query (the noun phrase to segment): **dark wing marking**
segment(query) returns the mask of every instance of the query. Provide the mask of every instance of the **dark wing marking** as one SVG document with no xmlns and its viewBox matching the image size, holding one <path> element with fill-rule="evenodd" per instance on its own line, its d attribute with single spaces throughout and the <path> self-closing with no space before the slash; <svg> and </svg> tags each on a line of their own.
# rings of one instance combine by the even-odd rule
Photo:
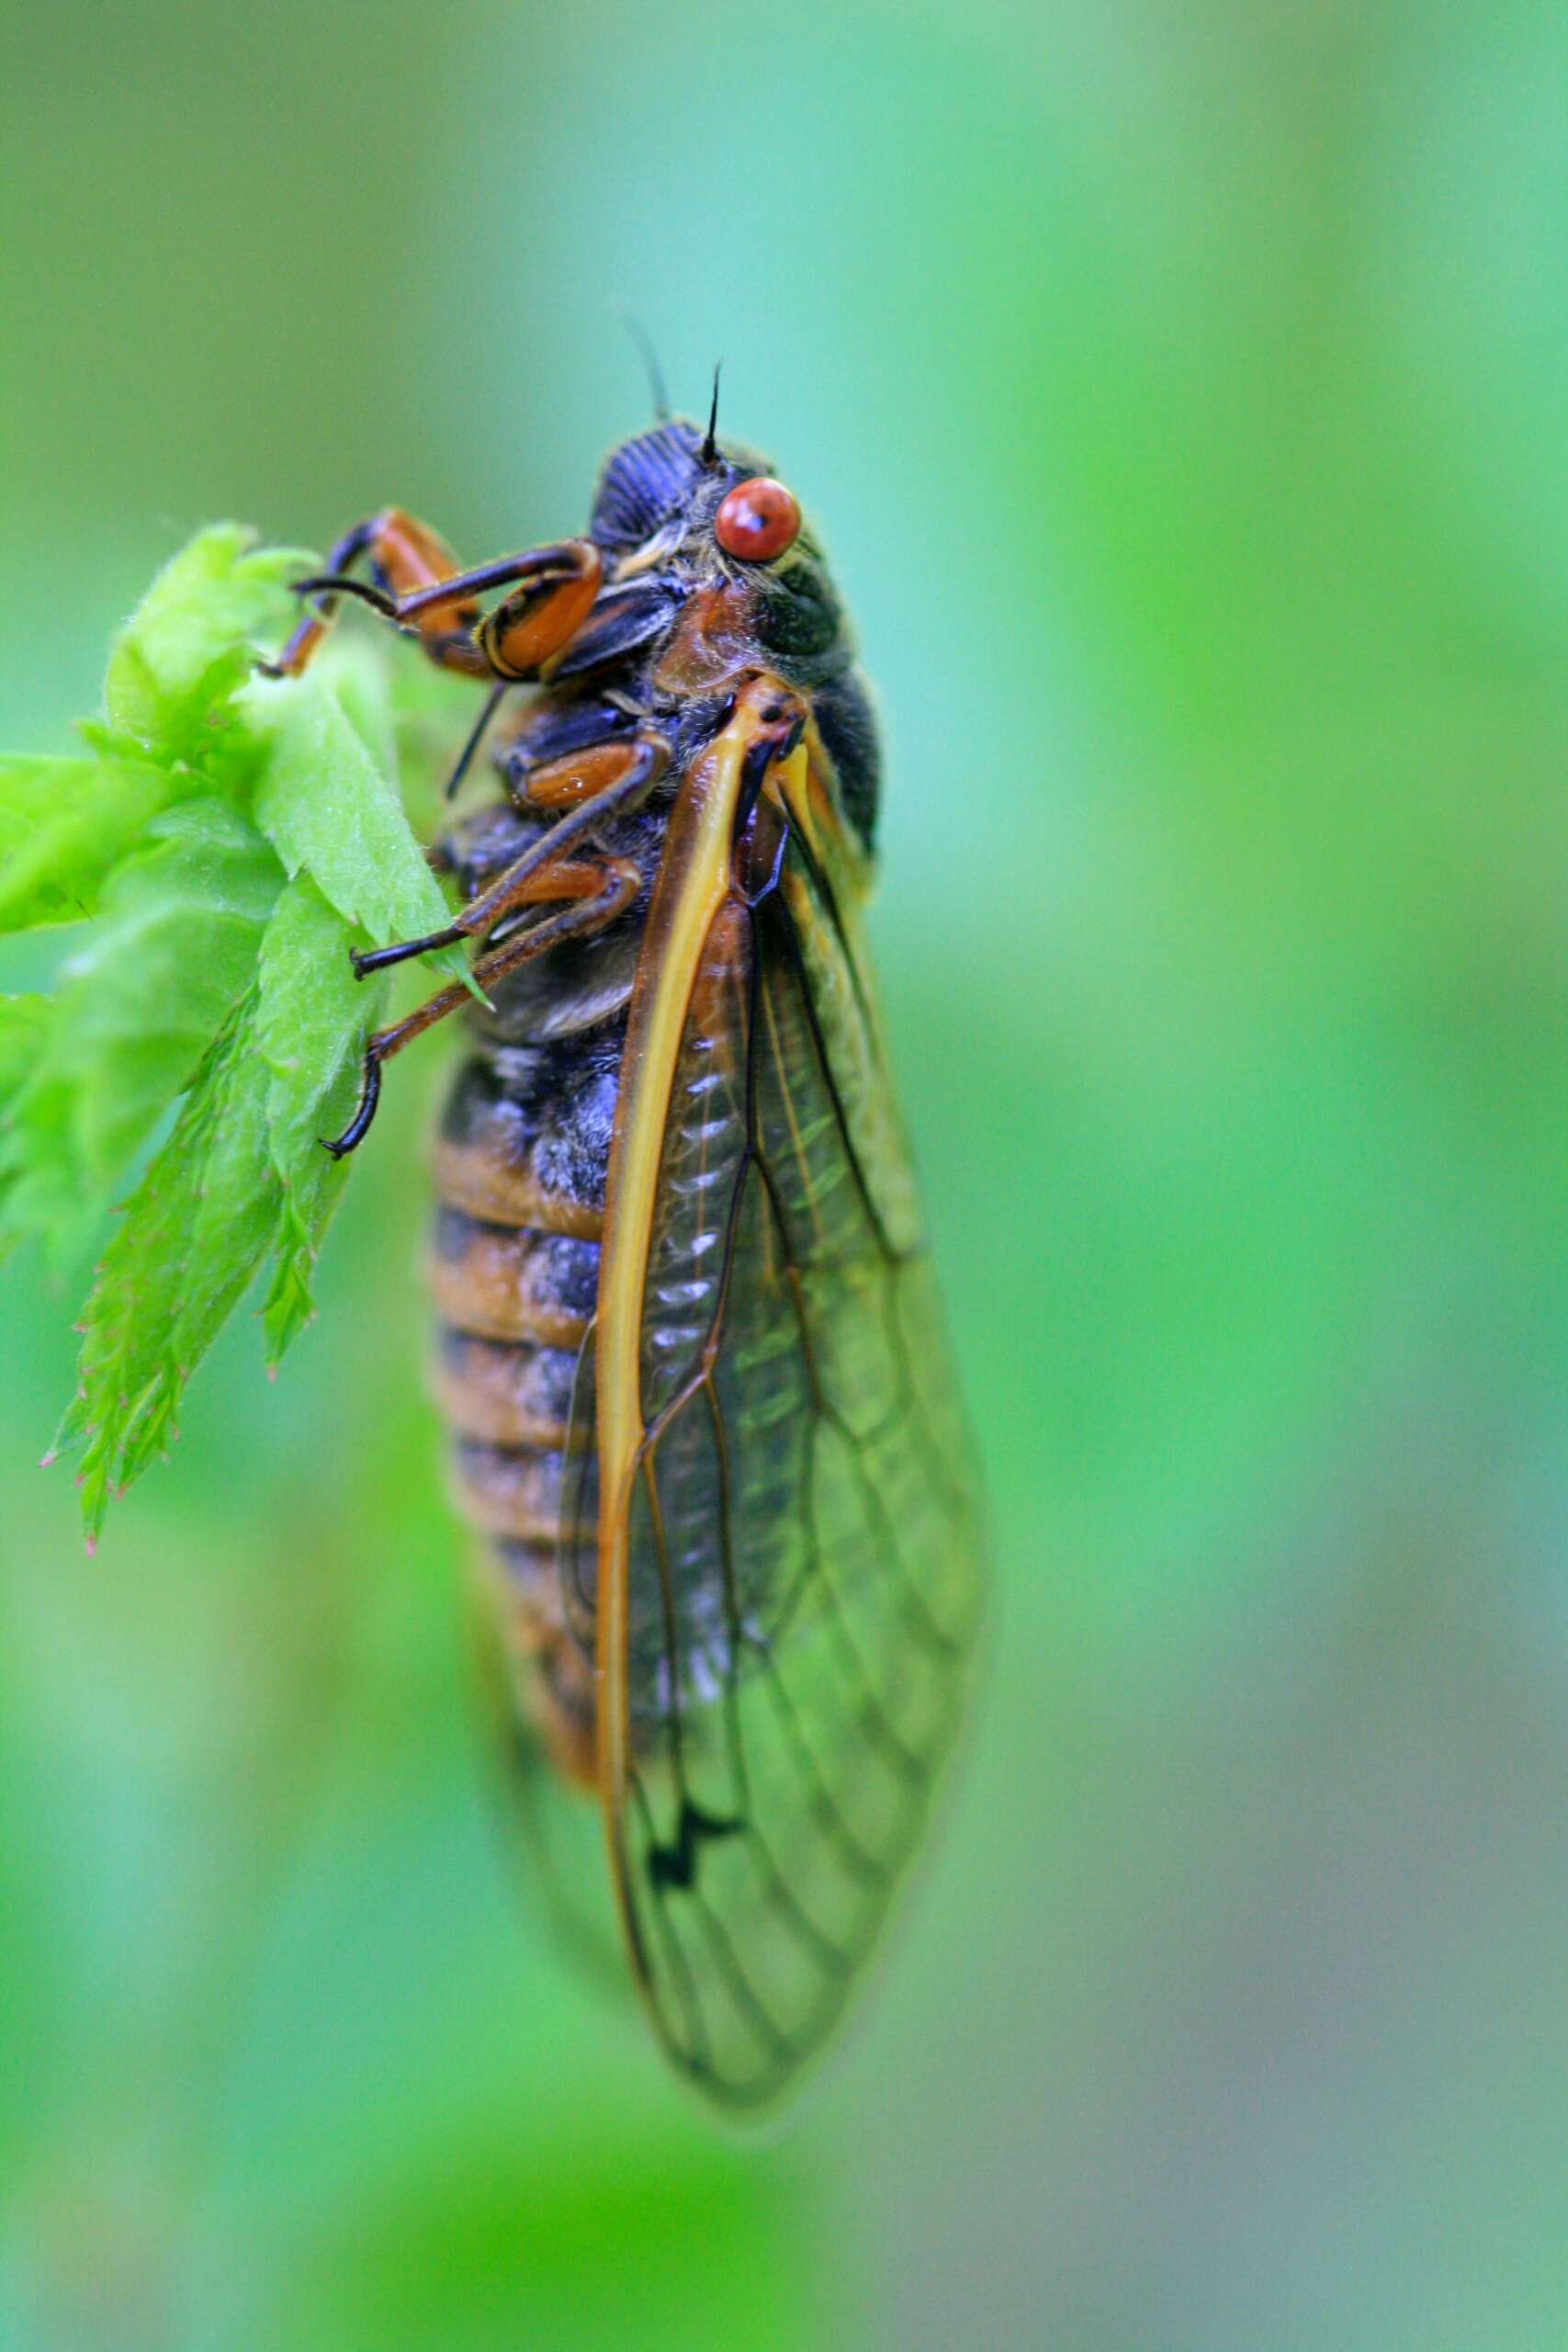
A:
<svg viewBox="0 0 1568 2352">
<path fill-rule="evenodd" d="M 635 1951 L 650 2009 L 671 2056 L 708 2097 L 733 2107 L 761 2107 L 777 2096 L 831 2033 L 919 1838 L 962 1713 L 981 1596 L 980 1544 L 969 1445 L 849 902 L 827 865 L 832 841 L 792 831 L 768 892 L 753 906 L 733 892 L 712 924 L 683 1035 L 663 1145 L 645 1294 L 640 1375 L 645 1433 L 628 1512 L 628 1787 L 620 1816 Z M 578 1579 L 577 1608 L 592 1609 L 592 1585 Z"/>
</svg>

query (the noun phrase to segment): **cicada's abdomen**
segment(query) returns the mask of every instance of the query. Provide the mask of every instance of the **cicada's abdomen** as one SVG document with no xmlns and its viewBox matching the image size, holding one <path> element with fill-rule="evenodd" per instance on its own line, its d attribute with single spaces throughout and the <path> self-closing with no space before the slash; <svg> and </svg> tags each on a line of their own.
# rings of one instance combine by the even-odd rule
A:
<svg viewBox="0 0 1568 2352">
<path fill-rule="evenodd" d="M 427 1266 L 437 1317 L 433 1387 L 451 1430 L 453 1483 L 458 1507 L 481 1535 L 520 1706 L 560 1770 L 584 1784 L 595 1775 L 591 1591 L 574 1607 L 567 1586 L 591 1568 L 592 1546 L 568 1541 L 567 1522 L 586 1524 L 596 1505 L 592 1444 L 591 1344 L 617 1081 L 649 880 L 657 866 L 668 812 L 660 803 L 601 828 L 607 848 L 643 873 L 644 895 L 608 928 L 525 965 L 495 985 L 491 1012 L 469 1008 L 470 1046 L 446 1099 L 434 1156 L 437 1206 Z M 569 693 L 538 697 L 494 757 L 502 793 L 464 819 L 440 845 L 440 859 L 469 902 L 547 831 L 559 811 L 528 805 L 542 780 L 614 746 L 628 730 L 620 707 Z"/>
<path fill-rule="evenodd" d="M 485 1538 L 520 1693 L 559 1768 L 581 1781 L 592 1778 L 593 1714 L 591 1668 L 566 1622 L 559 1535 L 567 1496 L 582 1489 L 586 1465 L 569 1459 L 572 1391 L 594 1309 L 605 1176 L 623 1022 L 614 1021 L 537 1046 L 481 1039 L 458 1073 L 446 1104 L 435 1153 L 436 1212 L 429 1257 L 429 1280 L 438 1317 L 434 1364 L 434 1395 L 451 1430 L 454 1484 L 461 1510 Z"/>
</svg>

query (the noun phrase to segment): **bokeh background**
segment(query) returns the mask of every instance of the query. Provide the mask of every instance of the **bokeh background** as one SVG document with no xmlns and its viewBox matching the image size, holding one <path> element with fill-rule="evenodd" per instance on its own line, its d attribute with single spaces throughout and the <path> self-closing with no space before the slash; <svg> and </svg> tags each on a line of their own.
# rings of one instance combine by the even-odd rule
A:
<svg viewBox="0 0 1568 2352">
<path fill-rule="evenodd" d="M 1568 1159 L 1564 1136 L 1568 525 L 1568 22 L 1544 0 L 825 0 L 218 6 L 0 5 L 0 742 L 52 749 L 95 704 L 107 630 L 196 523 L 232 514 L 307 544 L 392 496 L 478 557 L 580 525 L 601 449 L 648 413 L 624 310 L 645 319 L 687 408 L 724 357 L 726 424 L 774 453 L 823 525 L 884 696 L 892 752 L 876 938 L 961 1357 L 989 1467 L 1000 1593 L 987 1704 L 944 1843 L 874 2010 L 794 2128 L 758 2146 L 717 2136 L 659 2074 L 635 2023 L 559 1974 L 491 1830 L 421 1352 L 422 1136 L 442 1056 L 403 1064 L 326 1255 L 323 1317 L 268 1390 L 254 1329 L 232 1330 L 190 1399 L 182 1443 L 84 1560 L 66 1475 L 35 1470 L 71 1382 L 73 1297 L 17 1264 L 0 1289 L 0 2342 L 21 2352 L 491 2352 L 491 2347 L 1033 2346 L 1078 2352 L 1540 2352 L 1568 2341 Z"/>
</svg>

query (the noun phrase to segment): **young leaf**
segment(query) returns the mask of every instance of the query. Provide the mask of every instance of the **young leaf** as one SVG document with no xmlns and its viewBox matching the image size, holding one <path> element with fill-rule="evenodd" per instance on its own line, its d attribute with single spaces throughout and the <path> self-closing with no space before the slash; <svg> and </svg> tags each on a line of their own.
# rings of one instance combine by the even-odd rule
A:
<svg viewBox="0 0 1568 2352">
<path fill-rule="evenodd" d="M 268 1363 L 274 1366 L 311 1314 L 310 1276 L 319 1245 L 349 1171 L 321 1148 L 321 1137 L 341 1132 L 356 1101 L 365 1041 L 379 1019 L 387 993 L 384 982 L 356 980 L 349 957 L 354 933 L 303 870 L 285 888 L 265 938 L 259 969 L 256 1044 L 270 1073 L 266 1104 L 269 1157 L 283 1187 L 275 1274 L 264 1309 Z"/>
<path fill-rule="evenodd" d="M 177 787 L 169 771 L 152 762 L 118 759 L 0 757 L 0 933 L 74 922 L 96 913 L 102 884 Z"/>
<path fill-rule="evenodd" d="M 288 583 L 309 573 L 314 560 L 299 550 L 274 548 L 254 552 L 254 534 L 230 523 L 204 529 L 165 566 L 113 645 L 106 682 L 106 709 L 110 733 L 130 737 L 162 760 L 197 758 L 210 743 L 228 695 L 248 674 L 255 654 L 274 652 L 290 629 L 299 609 Z"/>
<path fill-rule="evenodd" d="M 36 1067 L 53 1013 L 51 1000 L 38 994 L 0 997 L 0 1113 L 5 1109 Z"/>
<path fill-rule="evenodd" d="M 400 682 L 405 668 L 427 668 L 386 634 L 363 628 L 337 631 L 313 662 L 313 672 L 325 681 L 354 727 L 378 773 L 390 779 L 400 778 L 399 741 L 392 708 L 393 662 Z"/>
<path fill-rule="evenodd" d="M 357 980 L 349 956 L 355 934 L 307 872 L 301 872 L 284 887 L 268 926 L 260 958 L 257 1023 L 258 1046 L 269 1070 L 267 1114 L 276 1165 L 286 1182 L 321 1125 L 323 1102 L 347 1065 L 357 1069 L 366 1038 L 375 1024 L 386 990 L 374 979 Z"/>
<path fill-rule="evenodd" d="M 73 1124 L 74 1102 L 71 1081 L 48 1069 L 49 1048 L 59 1033 L 58 1005 L 51 1005 L 51 1020 L 41 1028 L 39 1049 L 6 1106 L 5 1124 L 0 1128 L 0 1259 L 27 1239 L 43 1242 L 53 1272 L 60 1274 L 74 1267 L 86 1253 L 102 1222 L 105 1204 L 85 1188 Z M 17 1106 L 25 1103 L 26 1125 L 20 1125 Z"/>
<path fill-rule="evenodd" d="M 414 831 L 423 837 L 435 838 L 449 817 L 443 788 L 479 714 L 483 696 L 472 680 L 440 669 L 427 661 L 404 660 L 397 662 L 391 676 L 391 707 L 403 803 Z M 482 750 L 469 775 L 483 775 Z M 496 735 L 504 725 L 503 718 L 497 717 Z"/>
<path fill-rule="evenodd" d="M 167 1443 L 185 1382 L 269 1254 L 276 1260 L 263 1310 L 268 1362 L 275 1363 L 310 1317 L 314 1260 L 348 1172 L 319 1146 L 346 1125 L 357 1096 L 365 1044 L 385 1004 L 385 980 L 355 981 L 348 951 L 445 928 L 449 911 L 404 814 L 394 782 L 398 750 L 419 741 L 410 766 L 446 766 L 472 718 L 472 699 L 366 636 L 339 638 L 303 680 L 270 683 L 254 675 L 256 655 L 278 650 L 298 613 L 288 582 L 313 569 L 309 555 L 252 548 L 249 534 L 227 525 L 202 533 L 166 567 L 114 643 L 102 721 L 82 727 L 88 752 L 71 760 L 0 760 L 0 931 L 88 920 L 51 997 L 0 1000 L 0 1243 L 41 1236 L 62 1265 L 92 1237 L 135 1155 L 173 1114 L 99 1265 L 85 1315 L 81 1388 L 61 1438 L 83 1455 L 83 1512 L 95 1536 L 109 1498 Z M 441 961 L 467 981 L 467 959 L 454 950 Z"/>
<path fill-rule="evenodd" d="M 0 1148 L 0 1235 L 39 1230 L 53 1237 L 57 1261 L 79 1231 L 85 1204 L 103 1202 L 134 1150 L 194 1074 L 229 1012 L 252 983 L 262 930 L 284 878 L 275 857 L 254 830 L 223 803 L 206 797 L 179 804 L 152 820 L 144 842 L 105 885 L 101 922 L 82 952 L 65 965 L 55 1011 L 37 1064 L 16 1098 Z"/>
<path fill-rule="evenodd" d="M 349 1164 L 318 1150 L 316 1159 L 299 1170 L 282 1200 L 272 1244 L 275 1261 L 272 1277 L 262 1308 L 265 1358 L 269 1373 L 275 1371 L 284 1353 L 314 1316 L 313 1272 L 325 1229 L 335 1211 L 349 1171 Z"/>
<path fill-rule="evenodd" d="M 270 1074 L 255 1046 L 254 993 L 234 1010 L 202 1065 L 166 1142 L 150 1164 L 102 1261 L 84 1315 L 80 1387 L 62 1426 L 56 1450 L 81 1453 L 81 1506 L 91 1545 L 99 1534 L 107 1501 L 167 1448 L 185 1384 L 251 1281 L 276 1228 L 280 1189 L 267 1147 L 265 1103 Z"/>
<path fill-rule="evenodd" d="M 442 929 L 451 921 L 450 911 L 392 790 L 333 692 L 330 678 L 314 672 L 297 681 L 253 680 L 234 699 L 265 748 L 255 798 L 255 820 L 275 845 L 290 875 L 306 870 L 344 921 L 362 929 L 378 945 Z M 429 964 L 468 982 L 468 966 L 459 949 L 447 949 Z"/>
</svg>

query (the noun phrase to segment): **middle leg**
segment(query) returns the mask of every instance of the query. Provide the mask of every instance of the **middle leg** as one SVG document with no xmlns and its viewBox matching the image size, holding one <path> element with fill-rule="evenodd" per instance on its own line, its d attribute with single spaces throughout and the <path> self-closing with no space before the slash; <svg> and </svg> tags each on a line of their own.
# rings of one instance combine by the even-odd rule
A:
<svg viewBox="0 0 1568 2352">
<path fill-rule="evenodd" d="M 535 870 L 515 903 L 565 903 L 558 910 L 481 956 L 473 966 L 473 978 L 482 989 L 566 940 L 587 936 L 612 922 L 633 903 L 641 887 L 641 873 L 634 859 L 613 857 L 564 861 Z M 356 1148 L 370 1126 L 379 1099 L 381 1066 L 414 1038 L 472 999 L 468 989 L 458 981 L 446 986 L 399 1023 L 371 1035 L 365 1047 L 360 1098 L 349 1124 L 337 1138 L 321 1138 L 323 1148 L 336 1159 Z"/>
<path fill-rule="evenodd" d="M 669 747 L 661 737 L 650 733 L 636 736 L 593 763 L 594 792 L 559 817 L 547 833 L 502 872 L 490 888 L 475 897 L 450 924 L 433 933 L 352 956 L 357 976 L 484 934 L 514 909 L 527 903 L 536 879 L 609 818 L 628 813 L 651 791 L 669 764 Z"/>
</svg>

